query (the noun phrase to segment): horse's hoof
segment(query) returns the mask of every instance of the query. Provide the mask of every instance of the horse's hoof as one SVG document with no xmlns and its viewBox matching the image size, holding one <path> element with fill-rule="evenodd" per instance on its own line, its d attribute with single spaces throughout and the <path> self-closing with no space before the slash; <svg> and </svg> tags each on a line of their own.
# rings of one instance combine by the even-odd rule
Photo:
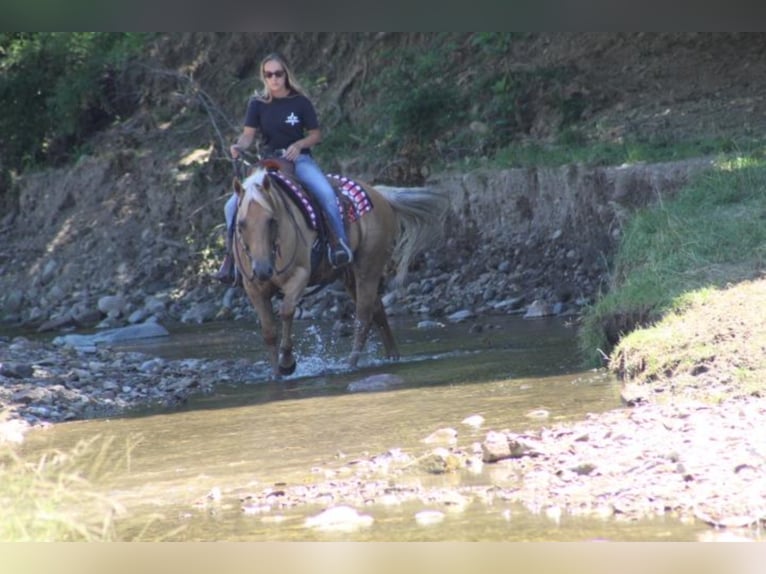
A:
<svg viewBox="0 0 766 574">
<path fill-rule="evenodd" d="M 291 375 L 295 372 L 297 364 L 294 360 L 290 365 L 285 366 L 280 364 L 279 367 L 279 374 L 286 376 Z"/>
</svg>

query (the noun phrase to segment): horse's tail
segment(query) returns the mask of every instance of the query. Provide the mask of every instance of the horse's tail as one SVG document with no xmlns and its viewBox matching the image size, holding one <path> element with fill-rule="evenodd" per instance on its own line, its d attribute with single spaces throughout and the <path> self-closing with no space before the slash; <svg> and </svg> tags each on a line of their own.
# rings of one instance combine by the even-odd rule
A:
<svg viewBox="0 0 766 574">
<path fill-rule="evenodd" d="M 410 262 L 418 253 L 441 238 L 444 230 L 443 225 L 449 204 L 449 199 L 444 193 L 425 187 L 401 187 L 375 186 L 376 189 L 392 207 L 397 216 L 400 226 L 400 232 L 397 238 L 392 257 L 396 267 L 395 281 L 401 284 L 406 276 Z"/>
</svg>

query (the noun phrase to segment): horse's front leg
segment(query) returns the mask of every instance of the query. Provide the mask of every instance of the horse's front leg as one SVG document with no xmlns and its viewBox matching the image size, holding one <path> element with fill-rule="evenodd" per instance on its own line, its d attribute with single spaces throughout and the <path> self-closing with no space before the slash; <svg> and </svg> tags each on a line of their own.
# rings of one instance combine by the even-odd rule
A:
<svg viewBox="0 0 766 574">
<path fill-rule="evenodd" d="M 280 314 L 282 323 L 282 332 L 280 349 L 279 370 L 280 374 L 285 375 L 293 374 L 297 366 L 295 357 L 293 351 L 293 326 L 294 314 L 299 300 L 307 284 L 309 277 L 309 271 L 303 268 L 298 268 L 291 278 L 283 288 L 284 296 L 280 310 Z"/>
<path fill-rule="evenodd" d="M 279 360 L 277 348 L 277 329 L 270 296 L 265 294 L 258 290 L 248 282 L 244 283 L 245 290 L 259 318 L 261 326 L 262 337 L 267 350 L 268 358 L 272 371 L 273 377 L 279 377 Z"/>
</svg>

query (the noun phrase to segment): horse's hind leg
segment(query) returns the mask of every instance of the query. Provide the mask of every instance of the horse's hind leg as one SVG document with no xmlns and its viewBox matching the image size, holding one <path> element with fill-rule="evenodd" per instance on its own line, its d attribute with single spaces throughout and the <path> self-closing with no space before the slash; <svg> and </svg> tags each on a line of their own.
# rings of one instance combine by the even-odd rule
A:
<svg viewBox="0 0 766 574">
<path fill-rule="evenodd" d="M 391 328 L 389 324 L 386 312 L 380 297 L 378 296 L 374 313 L 373 314 L 373 320 L 379 329 L 387 358 L 397 360 L 401 357 Z"/>
<path fill-rule="evenodd" d="M 362 280 L 358 278 L 348 277 L 346 283 L 347 287 L 352 293 L 356 306 L 356 314 L 354 338 L 352 349 L 348 362 L 351 367 L 355 367 L 366 344 L 373 321 L 380 329 L 387 356 L 392 357 L 398 357 L 398 352 L 378 291 L 378 281 Z"/>
</svg>

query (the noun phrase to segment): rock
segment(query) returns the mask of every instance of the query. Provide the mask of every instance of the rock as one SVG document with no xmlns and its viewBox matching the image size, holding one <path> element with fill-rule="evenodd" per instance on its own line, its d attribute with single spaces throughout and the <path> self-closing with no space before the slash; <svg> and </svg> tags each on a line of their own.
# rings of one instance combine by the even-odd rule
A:
<svg viewBox="0 0 766 574">
<path fill-rule="evenodd" d="M 485 420 L 483 416 L 476 414 L 478 415 L 472 415 L 462 420 L 461 423 L 474 428 L 478 428 L 482 426 Z"/>
<path fill-rule="evenodd" d="M 4 310 L 8 313 L 14 314 L 19 312 L 22 309 L 24 301 L 24 292 L 20 289 L 13 289 L 4 297 Z"/>
<path fill-rule="evenodd" d="M 188 323 L 196 323 L 200 324 L 211 321 L 215 318 L 218 311 L 217 304 L 210 302 L 205 303 L 197 304 L 192 307 L 182 314 L 181 318 L 181 322 Z"/>
<path fill-rule="evenodd" d="M 494 431 L 490 431 L 482 444 L 482 461 L 486 463 L 496 462 L 511 457 L 511 450 L 507 438 L 504 433 Z"/>
<path fill-rule="evenodd" d="M 445 324 L 438 321 L 430 320 L 424 320 L 418 322 L 416 327 L 419 329 L 427 329 L 444 328 Z"/>
<path fill-rule="evenodd" d="M 434 510 L 425 510 L 419 512 L 415 515 L 415 519 L 418 524 L 422 526 L 425 526 L 437 524 L 443 521 L 446 515 L 442 512 Z"/>
<path fill-rule="evenodd" d="M 346 532 L 355 530 L 362 527 L 370 526 L 374 521 L 373 516 L 360 514 L 357 510 L 352 507 L 342 505 L 329 508 L 317 515 L 307 518 L 304 523 L 305 527 L 329 531 L 341 531 Z"/>
<path fill-rule="evenodd" d="M 123 341 L 164 336 L 169 336 L 169 331 L 158 323 L 151 322 L 137 325 L 133 325 L 104 331 L 91 335 L 71 334 L 57 337 L 53 340 L 53 344 L 58 345 L 64 345 L 76 347 L 85 347 L 105 343 L 114 343 Z"/>
<path fill-rule="evenodd" d="M 50 259 L 45 265 L 40 276 L 41 283 L 46 284 L 52 280 L 58 270 L 59 266 L 56 260 Z"/>
<path fill-rule="evenodd" d="M 149 314 L 156 315 L 161 315 L 165 313 L 167 308 L 167 302 L 164 298 L 157 296 L 150 296 L 145 299 L 144 303 L 144 307 Z"/>
<path fill-rule="evenodd" d="M 49 394 L 44 388 L 38 387 L 33 387 L 31 388 L 23 389 L 15 393 L 11 397 L 12 401 L 26 404 L 44 402 L 48 398 Z"/>
<path fill-rule="evenodd" d="M 21 379 L 31 377 L 34 375 L 34 368 L 30 365 L 22 363 L 8 362 L 2 362 L 0 365 L 0 376 L 3 376 L 11 378 Z"/>
<path fill-rule="evenodd" d="M 134 310 L 128 317 L 126 321 L 130 324 L 136 324 L 144 322 L 150 315 L 150 312 L 145 308 Z"/>
<path fill-rule="evenodd" d="M 427 444 L 439 444 L 454 445 L 457 441 L 458 432 L 454 428 L 446 427 L 435 431 L 422 441 Z"/>
<path fill-rule="evenodd" d="M 512 297 L 514 298 L 509 298 L 496 302 L 492 303 L 492 308 L 496 310 L 509 312 L 519 310 L 522 306 L 524 302 L 524 297 Z"/>
<path fill-rule="evenodd" d="M 396 303 L 398 299 L 398 294 L 396 291 L 392 291 L 385 294 L 381 299 L 382 303 L 386 309 Z"/>
<path fill-rule="evenodd" d="M 424 471 L 430 474 L 442 474 L 456 471 L 464 465 L 459 457 L 445 448 L 441 447 L 435 449 L 430 453 L 424 456 L 419 460 L 420 466 Z"/>
<path fill-rule="evenodd" d="M 111 318 L 115 318 L 120 316 L 125 308 L 126 304 L 124 297 L 117 295 L 109 295 L 99 298 L 97 305 L 99 311 Z"/>
<path fill-rule="evenodd" d="M 475 317 L 475 313 L 473 311 L 466 309 L 461 309 L 449 315 L 447 319 L 452 322 L 461 322 L 471 318 Z"/>
<path fill-rule="evenodd" d="M 524 314 L 524 318 L 539 318 L 552 315 L 553 313 L 551 306 L 542 302 L 538 300 L 534 300 L 529 306 Z"/>
<path fill-rule="evenodd" d="M 58 284 L 54 284 L 49 291 L 47 297 L 49 302 L 57 304 L 61 302 L 66 296 L 66 294 L 62 288 Z"/>
<path fill-rule="evenodd" d="M 374 375 L 349 383 L 346 389 L 350 392 L 370 392 L 387 390 L 400 385 L 404 384 L 404 379 L 396 375 L 382 373 Z"/>
<path fill-rule="evenodd" d="M 77 325 L 83 326 L 88 325 L 94 325 L 101 319 L 102 315 L 98 309 L 81 309 L 83 310 L 72 311 L 72 315 Z"/>
<path fill-rule="evenodd" d="M 75 325 L 77 324 L 72 314 L 68 312 L 64 314 L 50 319 L 39 326 L 37 330 L 39 332 L 45 332 L 58 330 Z"/>
</svg>

